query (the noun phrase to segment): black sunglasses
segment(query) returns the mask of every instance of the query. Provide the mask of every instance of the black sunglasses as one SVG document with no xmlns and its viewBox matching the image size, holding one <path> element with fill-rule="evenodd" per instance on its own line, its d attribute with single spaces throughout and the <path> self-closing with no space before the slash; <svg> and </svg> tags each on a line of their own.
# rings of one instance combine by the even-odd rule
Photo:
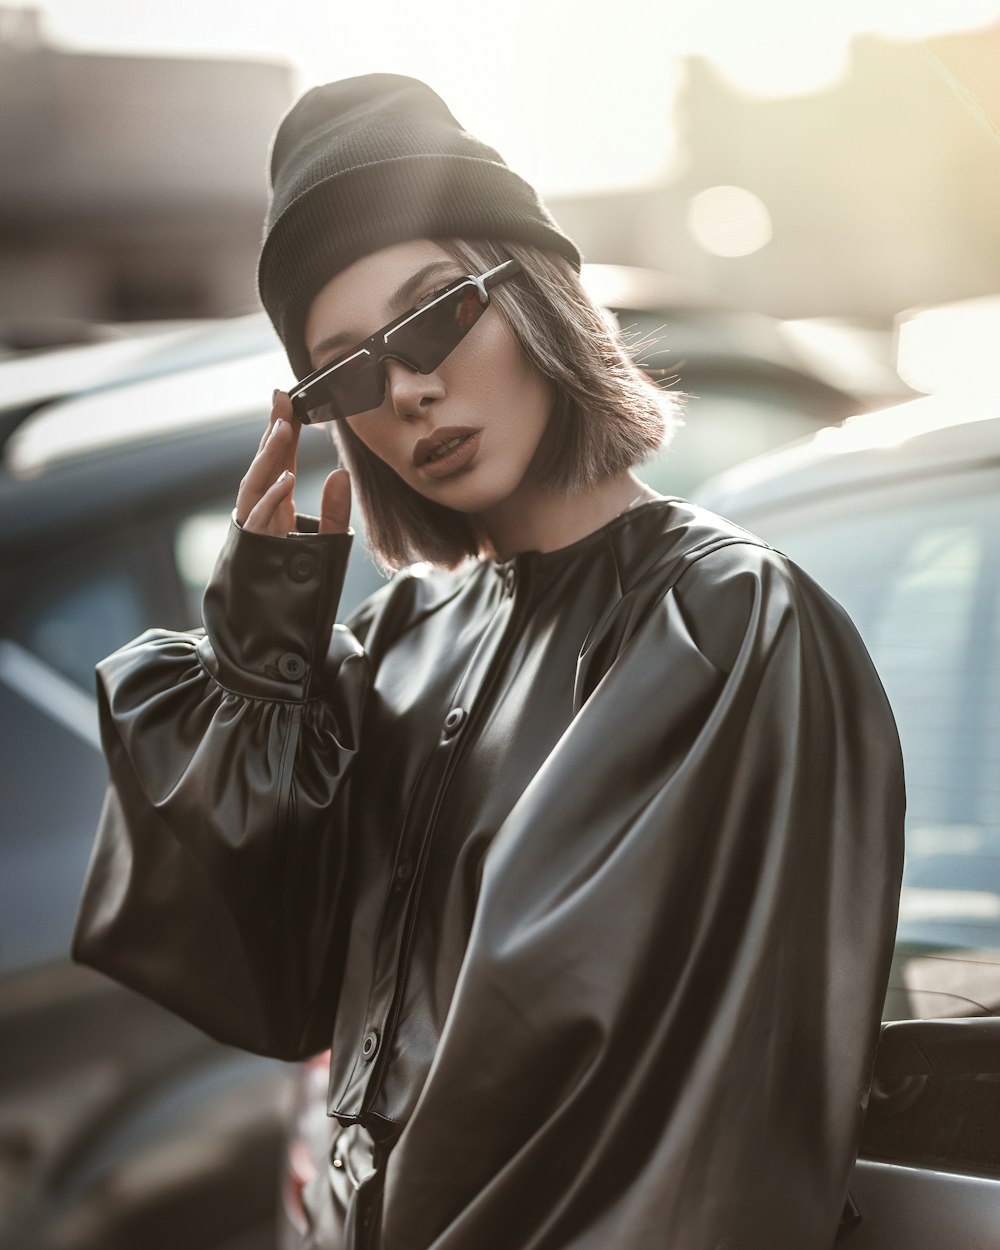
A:
<svg viewBox="0 0 1000 1250">
<path fill-rule="evenodd" d="M 489 289 L 521 272 L 519 263 L 510 259 L 480 276 L 468 275 L 454 282 L 428 302 L 406 312 L 339 357 L 306 376 L 289 391 L 294 413 L 303 424 L 316 424 L 365 412 L 380 406 L 385 394 L 385 359 L 395 359 L 423 374 L 431 372 L 453 351 L 489 307 Z"/>
</svg>

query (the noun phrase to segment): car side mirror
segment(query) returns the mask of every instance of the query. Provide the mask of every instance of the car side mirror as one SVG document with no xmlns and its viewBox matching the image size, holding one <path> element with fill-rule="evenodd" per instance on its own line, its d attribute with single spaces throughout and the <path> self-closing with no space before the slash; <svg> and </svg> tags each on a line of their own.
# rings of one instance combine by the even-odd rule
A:
<svg viewBox="0 0 1000 1250">
<path fill-rule="evenodd" d="M 886 1022 L 882 1026 L 869 1097 L 869 1111 L 877 1119 L 893 1118 L 909 1110 L 922 1099 L 932 1078 L 963 1077 L 1000 1074 L 1000 1017 L 923 1019 Z"/>
<path fill-rule="evenodd" d="M 882 1026 L 875 1064 L 875 1077 L 886 1079 L 915 1076 L 1000 1074 L 1000 1017 L 921 1019 L 886 1022 Z"/>
</svg>

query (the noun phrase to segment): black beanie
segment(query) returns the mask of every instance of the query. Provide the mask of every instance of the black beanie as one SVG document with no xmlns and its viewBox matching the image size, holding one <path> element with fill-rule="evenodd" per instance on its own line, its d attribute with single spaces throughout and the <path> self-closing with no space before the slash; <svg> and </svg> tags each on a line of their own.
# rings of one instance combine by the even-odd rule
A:
<svg viewBox="0 0 1000 1250">
<path fill-rule="evenodd" d="M 573 242 L 562 233 L 532 187 L 507 167 L 498 153 L 462 129 L 439 96 L 419 80 L 392 74 L 374 74 L 322 85 L 304 94 L 283 118 L 275 134 L 270 155 L 271 198 L 258 270 L 259 295 L 284 345 L 297 378 L 311 369 L 304 339 L 305 319 L 313 299 L 332 277 L 364 255 L 407 240 L 461 238 L 525 243 L 564 255 L 579 269 L 582 257 Z"/>
</svg>

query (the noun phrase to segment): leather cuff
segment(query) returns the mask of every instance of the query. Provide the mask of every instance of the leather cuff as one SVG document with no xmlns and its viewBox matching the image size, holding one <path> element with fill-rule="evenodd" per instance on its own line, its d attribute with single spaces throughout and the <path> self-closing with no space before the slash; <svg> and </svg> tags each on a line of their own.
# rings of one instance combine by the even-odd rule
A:
<svg viewBox="0 0 1000 1250">
<path fill-rule="evenodd" d="M 319 535 L 317 519 L 300 514 L 296 520 L 298 529 L 284 538 L 245 531 L 234 519 L 203 598 L 203 616 L 207 637 L 198 647 L 203 661 L 222 686 L 250 697 L 301 700 L 310 696 L 313 676 L 321 671 L 329 645 L 354 533 Z"/>
</svg>

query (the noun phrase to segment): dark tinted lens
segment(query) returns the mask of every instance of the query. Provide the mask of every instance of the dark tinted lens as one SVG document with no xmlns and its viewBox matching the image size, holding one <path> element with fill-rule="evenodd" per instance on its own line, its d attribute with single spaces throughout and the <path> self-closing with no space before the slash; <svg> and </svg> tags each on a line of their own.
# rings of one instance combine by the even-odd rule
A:
<svg viewBox="0 0 1000 1250">
<path fill-rule="evenodd" d="M 313 424 L 325 422 L 336 419 L 337 415 L 331 404 L 320 395 L 316 394 L 313 387 L 304 395 L 291 395 L 293 411 L 304 424 Z"/>
<path fill-rule="evenodd" d="M 293 398 L 293 408 L 300 416 L 307 415 L 309 423 L 317 423 L 337 419 L 367 411 L 380 405 L 384 396 L 384 392 L 375 360 L 366 350 L 344 362 L 307 388 L 303 394 Z"/>
<path fill-rule="evenodd" d="M 396 352 L 412 361 L 425 374 L 438 366 L 458 344 L 481 316 L 484 308 L 475 285 L 468 283 L 449 295 L 439 299 L 418 312 L 389 334 L 386 346 L 389 352 Z"/>
</svg>

